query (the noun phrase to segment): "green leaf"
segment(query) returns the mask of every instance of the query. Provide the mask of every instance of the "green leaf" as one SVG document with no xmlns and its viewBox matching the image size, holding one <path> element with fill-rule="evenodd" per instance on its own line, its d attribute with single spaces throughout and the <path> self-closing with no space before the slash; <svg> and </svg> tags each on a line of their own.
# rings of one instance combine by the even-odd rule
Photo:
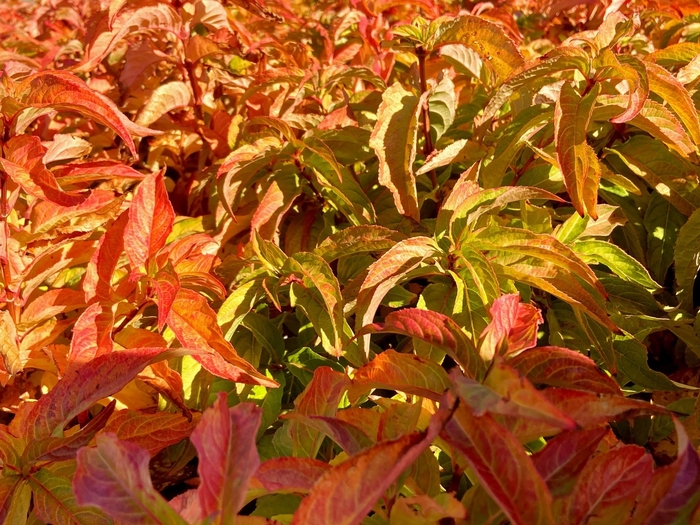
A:
<svg viewBox="0 0 700 525">
<path fill-rule="evenodd" d="M 269 350 L 274 359 L 278 362 L 283 361 L 285 350 L 284 341 L 279 329 L 268 318 L 254 312 L 249 312 L 244 318 L 242 324 L 254 334 L 256 338 L 265 348 Z"/>
<path fill-rule="evenodd" d="M 664 283 L 667 272 L 674 259 L 674 248 L 681 228 L 688 219 L 679 212 L 665 199 L 658 193 L 654 192 L 644 213 L 643 223 L 647 231 L 647 267 L 658 282 Z"/>
<path fill-rule="evenodd" d="M 692 309 L 694 304 L 693 297 L 693 286 L 700 267 L 700 210 L 696 210 L 679 230 L 674 253 L 675 271 L 677 286 L 677 294 L 682 306 L 688 310 Z"/>
<path fill-rule="evenodd" d="M 644 345 L 635 339 L 630 337 L 623 337 L 619 336 L 614 339 L 613 346 L 618 358 L 618 366 L 620 371 L 631 381 L 639 387 L 653 391 L 673 391 L 679 388 L 663 374 L 650 369 L 647 362 L 647 350 Z"/>
<path fill-rule="evenodd" d="M 361 226 L 351 226 L 329 236 L 313 251 L 329 263 L 339 258 L 363 253 L 386 251 L 407 237 L 401 233 L 378 225 L 365 225 Z"/>
<path fill-rule="evenodd" d="M 221 327 L 226 339 L 230 339 L 237 328 L 254 305 L 264 294 L 261 288 L 259 280 L 251 280 L 236 288 L 226 299 L 217 312 L 217 322 Z"/>
<path fill-rule="evenodd" d="M 377 114 L 377 120 L 370 139 L 370 146 L 374 149 L 379 160 L 379 183 L 389 188 L 399 213 L 418 222 L 420 218 L 413 165 L 416 155 L 418 123 L 418 116 L 420 112 L 419 97 L 406 90 L 397 82 L 388 88 L 382 95 L 382 101 Z"/>
<path fill-rule="evenodd" d="M 575 242 L 573 247 L 576 252 L 583 255 L 583 260 L 589 264 L 600 263 L 605 265 L 617 275 L 623 279 L 636 283 L 652 291 L 658 290 L 660 286 L 654 282 L 646 269 L 636 260 L 619 247 L 611 243 L 599 240 L 592 239 Z"/>
<path fill-rule="evenodd" d="M 442 78 L 435 87 L 431 90 L 428 98 L 430 123 L 433 136 L 434 144 L 438 141 L 452 125 L 455 119 L 455 115 L 456 97 L 454 84 L 448 75 L 443 73 Z"/>
</svg>

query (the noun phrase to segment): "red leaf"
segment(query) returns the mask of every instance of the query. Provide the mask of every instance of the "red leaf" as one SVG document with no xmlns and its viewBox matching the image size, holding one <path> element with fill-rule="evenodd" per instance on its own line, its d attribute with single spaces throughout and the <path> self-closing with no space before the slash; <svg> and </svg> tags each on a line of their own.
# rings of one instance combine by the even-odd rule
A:
<svg viewBox="0 0 700 525">
<path fill-rule="evenodd" d="M 491 360 L 496 353 L 505 354 L 513 354 L 525 349 L 534 347 L 537 343 L 537 328 L 544 321 L 538 309 L 528 304 L 520 303 L 519 294 L 506 294 L 495 300 L 490 310 L 492 320 L 481 335 L 480 354 L 485 361 Z"/>
<path fill-rule="evenodd" d="M 206 370 L 220 377 L 237 382 L 260 385 L 268 387 L 278 387 L 277 383 L 259 372 L 249 363 L 239 356 L 229 341 L 224 338 L 220 328 L 217 323 L 216 315 L 202 296 L 190 290 L 181 288 L 178 293 L 168 314 L 167 323 L 183 346 L 203 351 L 193 356 Z"/>
<path fill-rule="evenodd" d="M 20 135 L 12 138 L 5 144 L 5 158 L 0 158 L 0 165 L 9 176 L 26 192 L 32 196 L 64 206 L 76 206 L 86 200 L 88 193 L 79 194 L 67 193 L 60 188 L 54 176 L 43 163 L 43 157 L 46 151 L 38 136 Z"/>
<path fill-rule="evenodd" d="M 567 501 L 566 514 L 568 518 L 567 523 L 571 525 L 582 525 L 597 516 L 605 516 L 607 520 L 617 519 L 620 524 L 627 518 L 634 505 L 637 495 L 649 482 L 652 475 L 653 461 L 651 456 L 641 447 L 633 445 L 625 445 L 597 456 L 588 462 Z M 668 523 L 660 521 L 655 523 Z"/>
<path fill-rule="evenodd" d="M 105 427 L 104 432 L 112 433 L 121 441 L 127 441 L 135 444 L 144 449 L 152 456 L 164 448 L 179 442 L 191 434 L 198 422 L 199 418 L 188 419 L 180 414 L 161 412 L 153 414 L 146 414 L 133 410 L 119 410 L 110 418 Z"/>
<path fill-rule="evenodd" d="M 94 505 L 99 507 L 118 523 L 133 525 L 186 525 L 186 523 L 158 492 L 153 487 L 149 471 L 149 453 L 132 443 L 120 441 L 112 434 L 100 434 L 97 439 L 97 448 L 82 448 L 77 455 L 77 468 L 73 481 L 73 487 L 78 505 Z"/>
<path fill-rule="evenodd" d="M 341 399 L 343 395 L 350 385 L 350 380 L 345 374 L 335 371 L 329 367 L 322 366 L 316 369 L 312 379 L 301 394 L 294 401 L 296 412 L 303 416 L 335 416 Z M 299 421 L 291 421 L 290 426 L 290 432 L 295 455 L 301 455 L 314 458 L 323 439 L 318 430 L 313 429 Z"/>
<path fill-rule="evenodd" d="M 62 313 L 78 309 L 85 305 L 84 297 L 82 292 L 73 290 L 66 288 L 59 288 L 46 291 L 26 306 L 22 311 L 21 324 L 27 326 L 32 327 L 47 319 L 54 317 Z"/>
<path fill-rule="evenodd" d="M 201 421 L 192 434 L 191 441 L 197 449 L 199 457 L 198 471 L 202 482 L 198 488 L 199 500 L 203 519 L 214 518 L 214 523 L 230 523 L 235 521 L 237 513 L 243 506 L 250 479 L 256 471 L 260 463 L 255 443 L 256 434 L 261 421 L 262 410 L 252 403 L 242 403 L 232 408 L 228 408 L 226 393 L 220 392 L 217 401 L 204 413 Z"/>
<path fill-rule="evenodd" d="M 46 70 L 27 77 L 17 87 L 17 92 L 21 94 L 20 103 L 36 108 L 52 108 L 60 110 L 77 112 L 114 130 L 124 141 L 128 147 L 133 157 L 138 158 L 138 153 L 129 132 L 140 135 L 155 134 L 158 133 L 133 124 L 126 116 L 122 114 L 113 102 L 106 97 L 91 89 L 79 78 L 73 74 L 65 71 Z"/>
<path fill-rule="evenodd" d="M 552 498 L 544 481 L 537 471 L 531 459 L 517 440 L 488 415 L 475 416 L 467 405 L 460 405 L 441 433 L 441 437 L 462 454 L 466 459 L 480 483 L 499 505 L 513 525 L 554 525 L 551 511 Z"/>
<path fill-rule="evenodd" d="M 386 350 L 379 354 L 369 363 L 356 371 L 348 394 L 352 403 L 368 391 L 374 388 L 383 388 L 400 391 L 436 400 L 440 399 L 443 393 L 451 387 L 451 382 L 447 374 L 442 367 L 433 361 L 411 354 L 399 353 L 393 350 Z"/>
<path fill-rule="evenodd" d="M 261 464 L 251 481 L 252 487 L 261 486 L 267 493 L 308 493 L 319 478 L 333 467 L 322 461 L 309 458 L 281 457 L 268 460 Z"/>
<path fill-rule="evenodd" d="M 485 371 L 485 366 L 472 341 L 451 318 L 438 312 L 414 308 L 406 308 L 389 314 L 385 319 L 384 323 L 376 323 L 367 325 L 357 332 L 356 336 L 360 337 L 365 334 L 381 332 L 396 333 L 414 337 L 445 350 L 460 366 L 469 377 L 476 378 L 482 377 Z"/>
<path fill-rule="evenodd" d="M 113 349 L 113 343 L 111 336 L 114 321 L 114 317 L 111 307 L 102 305 L 98 303 L 93 303 L 80 315 L 73 328 L 73 336 L 71 340 L 70 351 L 68 358 L 67 372 L 73 371 L 98 356 L 110 353 Z"/>
<path fill-rule="evenodd" d="M 111 280 L 120 258 L 124 250 L 124 240 L 125 230 L 129 217 L 126 210 L 115 220 L 100 239 L 99 243 L 88 264 L 83 281 L 83 289 L 85 293 L 85 300 L 89 303 L 95 301 L 110 301 L 112 293 Z"/>
<path fill-rule="evenodd" d="M 157 272 L 152 282 L 156 295 L 156 302 L 158 306 L 158 330 L 162 331 L 167 319 L 180 287 L 180 281 L 177 274 L 169 263 L 166 268 Z"/>
<path fill-rule="evenodd" d="M 672 464 L 656 469 L 646 489 L 637 499 L 637 505 L 631 523 L 635 525 L 639 524 L 650 525 L 673 523 L 685 506 L 697 492 L 700 488 L 700 458 L 689 439 L 684 427 L 674 418 L 677 437 L 678 454 L 676 459 Z"/>
<path fill-rule="evenodd" d="M 394 440 L 381 443 L 339 464 L 327 472 L 316 482 L 309 495 L 303 499 L 292 520 L 292 525 L 357 525 L 364 519 L 375 503 L 396 480 L 418 457 L 431 443 L 441 430 L 452 411 L 443 406 L 432 418 L 427 431 L 408 434 Z"/>
<path fill-rule="evenodd" d="M 373 442 L 361 429 L 347 422 L 337 418 L 320 416 L 305 416 L 295 412 L 290 412 L 282 417 L 291 420 L 322 433 L 329 437 L 339 445 L 348 456 L 352 456 L 360 452 L 373 444 Z"/>
<path fill-rule="evenodd" d="M 135 180 L 142 180 L 146 175 L 123 163 L 111 160 L 96 160 L 87 162 L 63 164 L 52 169 L 55 177 L 61 181 L 69 184 L 91 182 L 99 180 L 116 180 L 120 179 Z"/>
<path fill-rule="evenodd" d="M 545 448 L 533 455 L 532 459 L 539 473 L 547 483 L 553 495 L 557 496 L 567 494 L 572 488 L 577 477 L 597 448 L 601 441 L 610 430 L 606 427 L 598 427 L 588 430 L 581 430 L 563 433 L 548 441 Z"/>
<path fill-rule="evenodd" d="M 575 351 L 557 347 L 536 347 L 523 352 L 508 360 L 508 364 L 519 371 L 532 382 L 561 387 L 565 387 L 604 394 L 623 394 L 614 380 L 600 371 L 591 359 Z"/>
<path fill-rule="evenodd" d="M 60 430 L 72 418 L 99 400 L 118 392 L 132 380 L 144 367 L 153 362 L 193 352 L 190 350 L 166 350 L 162 348 L 137 348 L 114 352 L 97 357 L 80 368 L 67 373 L 48 394 L 42 396 L 38 402 L 34 404 L 28 416 L 23 429 L 27 436 L 37 439 L 47 437 Z"/>
<path fill-rule="evenodd" d="M 162 172 L 157 172 L 146 177 L 139 185 L 134 194 L 129 211 L 129 220 L 124 233 L 124 246 L 131 268 L 132 276 L 149 273 L 149 262 L 153 261 L 156 253 L 165 246 L 167 238 L 172 229 L 175 214 L 166 189 Z"/>
</svg>

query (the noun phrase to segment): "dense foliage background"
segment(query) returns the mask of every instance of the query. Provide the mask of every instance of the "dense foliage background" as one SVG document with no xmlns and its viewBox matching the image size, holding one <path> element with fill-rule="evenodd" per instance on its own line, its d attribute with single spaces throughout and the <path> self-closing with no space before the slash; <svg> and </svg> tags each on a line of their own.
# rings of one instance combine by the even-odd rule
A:
<svg viewBox="0 0 700 525">
<path fill-rule="evenodd" d="M 696 0 L 455 2 L 436 0 L 280 0 L 263 5 L 256 0 L 6 0 L 0 4 L 0 409 L 0 521 L 9 524 L 440 524 L 700 524 L 700 322 L 696 278 L 700 265 L 700 6 Z"/>
</svg>

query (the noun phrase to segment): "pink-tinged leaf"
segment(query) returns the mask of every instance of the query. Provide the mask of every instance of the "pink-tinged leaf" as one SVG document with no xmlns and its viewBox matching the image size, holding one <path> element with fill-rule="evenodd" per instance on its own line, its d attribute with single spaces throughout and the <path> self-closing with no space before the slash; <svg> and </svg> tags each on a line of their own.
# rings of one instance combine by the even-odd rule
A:
<svg viewBox="0 0 700 525">
<path fill-rule="evenodd" d="M 146 414 L 133 410 L 119 410 L 108 420 L 103 432 L 114 434 L 120 441 L 127 441 L 135 444 L 144 449 L 152 456 L 168 446 L 175 444 L 188 437 L 192 433 L 199 420 L 199 416 L 188 420 L 183 414 L 160 412 L 153 414 Z"/>
<path fill-rule="evenodd" d="M 110 301 L 112 293 L 111 280 L 119 262 L 120 257 L 124 250 L 124 241 L 125 229 L 129 219 L 128 211 L 125 211 L 114 221 L 101 238 L 88 264 L 83 281 L 83 287 L 86 302 L 101 301 Z"/>
<path fill-rule="evenodd" d="M 532 456 L 535 467 L 547 484 L 554 496 L 560 496 L 568 494 L 572 489 L 579 474 L 596 450 L 599 444 L 609 431 L 608 427 L 595 427 L 588 430 L 580 430 L 563 433 L 548 441 L 544 448 Z"/>
<path fill-rule="evenodd" d="M 69 240 L 46 248 L 25 268 L 22 279 L 24 284 L 22 291 L 22 296 L 25 300 L 31 296 L 32 292 L 49 277 L 63 269 L 80 265 L 89 261 L 95 247 L 96 243 L 90 240 Z"/>
<path fill-rule="evenodd" d="M 21 324 L 25 326 L 31 326 L 36 325 L 59 314 L 78 309 L 85 306 L 84 295 L 81 291 L 77 291 L 66 288 L 51 289 L 39 296 L 25 307 L 22 311 Z"/>
<path fill-rule="evenodd" d="M 152 281 L 153 287 L 156 294 L 156 302 L 158 306 L 158 330 L 162 331 L 167 319 L 180 287 L 180 281 L 177 274 L 169 263 L 164 269 L 158 271 Z"/>
<path fill-rule="evenodd" d="M 376 356 L 372 361 L 355 372 L 348 395 L 352 403 L 356 401 L 369 390 L 376 388 L 395 390 L 436 400 L 440 399 L 445 391 L 451 388 L 451 381 L 444 369 L 434 361 L 411 354 L 399 353 L 393 350 L 386 350 Z"/>
<path fill-rule="evenodd" d="M 643 447 L 632 445 L 625 445 L 601 454 L 590 460 L 583 470 L 574 488 L 565 505 L 566 524 L 579 525 L 590 522 L 593 518 L 603 516 L 610 522 L 623 523 L 634 507 L 637 496 L 652 478 L 653 460 Z"/>
<path fill-rule="evenodd" d="M 216 314 L 210 307 L 205 299 L 197 293 L 182 287 L 178 292 L 169 312 L 167 323 L 183 346 L 200 350 L 194 357 L 206 370 L 220 377 L 237 382 L 260 385 L 275 388 L 278 384 L 259 372 L 249 363 L 239 356 L 229 341 L 225 339 L 217 322 Z"/>
<path fill-rule="evenodd" d="M 251 481 L 251 488 L 255 489 L 259 487 L 269 493 L 308 493 L 320 477 L 332 468 L 328 463 L 309 458 L 281 457 L 268 460 L 261 464 Z"/>
<path fill-rule="evenodd" d="M 196 489 L 191 489 L 177 496 L 168 502 L 171 507 L 188 523 L 197 523 L 200 519 L 202 513 L 199 501 L 198 492 Z"/>
<path fill-rule="evenodd" d="M 327 436 L 337 443 L 350 457 L 371 446 L 374 442 L 359 428 L 347 422 L 337 418 L 320 416 L 305 416 L 296 412 L 291 412 L 283 416 L 283 417 L 315 430 Z"/>
<path fill-rule="evenodd" d="M 149 274 L 149 262 L 153 261 L 156 253 L 165 246 L 168 236 L 172 230 L 175 214 L 166 189 L 162 172 L 156 172 L 145 178 L 139 185 L 134 194 L 129 211 L 129 220 L 124 233 L 124 246 L 131 268 L 132 275 Z"/>
<path fill-rule="evenodd" d="M 78 431 L 66 437 L 50 437 L 39 440 L 32 440 L 22 454 L 22 460 L 27 464 L 32 464 L 38 461 L 58 461 L 72 459 L 76 456 L 77 451 L 84 446 L 87 446 L 94 437 L 107 423 L 114 411 L 116 400 L 114 400 L 106 407 L 86 425 Z"/>
<path fill-rule="evenodd" d="M 432 418 L 427 431 L 408 434 L 397 439 L 381 443 L 339 464 L 327 472 L 316 482 L 309 495 L 303 499 L 292 520 L 292 525 L 359 525 L 377 501 L 407 468 L 412 464 L 437 436 L 452 412 L 449 407 L 442 407 Z"/>
<path fill-rule="evenodd" d="M 321 416 L 332 417 L 336 415 L 341 398 L 349 387 L 351 382 L 347 375 L 333 370 L 329 367 L 323 366 L 316 369 L 312 379 L 301 394 L 294 401 L 295 411 L 302 416 Z M 290 433 L 295 454 L 307 457 L 315 457 L 323 439 L 319 431 L 306 425 L 300 421 L 291 421 L 290 426 Z"/>
<path fill-rule="evenodd" d="M 41 439 L 55 433 L 59 434 L 64 425 L 78 414 L 96 402 L 119 391 L 137 376 L 141 370 L 151 363 L 180 355 L 193 353 L 193 350 L 170 350 L 159 348 L 139 348 L 117 351 L 97 357 L 80 368 L 65 374 L 52 390 L 32 406 L 23 430 L 35 439 Z"/>
<path fill-rule="evenodd" d="M 595 101 L 601 89 L 600 84 L 596 83 L 589 92 L 582 97 L 578 92 L 568 81 L 562 87 L 559 99 L 556 104 L 554 124 L 555 128 L 555 140 L 558 160 L 570 198 L 577 212 L 583 217 L 587 212 L 592 218 L 597 219 L 596 205 L 598 188 L 601 170 L 597 156 L 591 147 L 587 144 L 586 137 L 589 123 Z"/>
<path fill-rule="evenodd" d="M 130 525 L 186 525 L 186 523 L 158 492 L 153 487 L 150 476 L 148 452 L 131 443 L 120 441 L 112 434 L 100 434 L 97 438 L 97 448 L 82 448 L 77 455 L 77 469 L 72 483 L 78 505 L 93 505 L 99 507 L 119 524 Z"/>
<path fill-rule="evenodd" d="M 416 338 L 445 350 L 460 366 L 469 377 L 476 378 L 481 378 L 485 372 L 485 366 L 472 341 L 451 318 L 438 312 L 414 308 L 406 308 L 389 314 L 382 323 L 376 323 L 365 326 L 356 334 L 358 338 L 367 333 L 376 333 L 381 332 L 396 333 Z"/>
<path fill-rule="evenodd" d="M 203 519 L 213 519 L 213 524 L 224 524 L 234 522 L 239 511 L 243 506 L 250 479 L 259 467 L 260 462 L 255 443 L 256 434 L 261 421 L 262 410 L 252 403 L 242 403 L 232 408 L 228 408 L 226 393 L 220 392 L 217 399 L 211 407 L 205 411 L 199 424 L 192 434 L 191 441 L 197 449 L 199 457 L 198 470 L 201 482 L 198 489 L 199 499 Z"/>
<path fill-rule="evenodd" d="M 441 433 L 441 437 L 464 456 L 482 486 L 499 505 L 513 525 L 553 525 L 554 521 L 551 512 L 552 497 L 544 481 L 537 471 L 532 461 L 516 438 L 495 422 L 490 415 L 475 416 L 467 405 L 461 404 Z"/>
<path fill-rule="evenodd" d="M 646 415 L 657 415 L 668 414 L 663 407 L 646 402 L 610 394 L 602 394 L 562 388 L 548 388 L 542 391 L 542 395 L 575 421 L 581 428 L 589 428 L 601 425 L 607 422 L 639 417 Z"/>
<path fill-rule="evenodd" d="M 518 372 L 498 359 L 492 365 L 483 385 L 458 373 L 452 374 L 456 391 L 461 399 L 467 403 L 475 416 L 480 416 L 487 412 L 518 418 L 535 420 L 562 430 L 573 430 L 576 425 L 574 421 L 550 402 L 526 379 L 520 376 Z"/>
<path fill-rule="evenodd" d="M 486 361 L 490 361 L 497 354 L 513 354 L 526 349 L 534 347 L 537 343 L 537 329 L 543 322 L 540 311 L 534 306 L 520 302 L 520 297 L 518 293 L 504 295 L 495 300 L 490 310 L 492 320 L 482 333 L 479 349 L 481 357 Z"/>
<path fill-rule="evenodd" d="M 130 133 L 145 135 L 158 133 L 133 124 L 117 107 L 110 99 L 88 87 L 85 82 L 75 75 L 66 71 L 46 70 L 27 77 L 17 87 L 21 103 L 34 108 L 51 108 L 64 111 L 71 111 L 79 113 L 104 125 L 115 131 L 127 145 L 133 157 L 137 158 L 138 154 Z"/>
<path fill-rule="evenodd" d="M 661 467 L 655 470 L 652 476 L 651 481 L 637 499 L 637 506 L 630 522 L 631 525 L 652 525 L 664 523 L 673 523 L 687 504 L 700 488 L 700 457 L 689 439 L 684 427 L 674 418 L 677 440 L 678 453 L 676 459 L 672 464 Z"/>
<path fill-rule="evenodd" d="M 80 315 L 73 328 L 73 336 L 71 341 L 67 372 L 74 371 L 98 356 L 110 353 L 113 349 L 113 342 L 111 337 L 114 321 L 114 315 L 110 306 L 93 303 Z"/>
<path fill-rule="evenodd" d="M 20 350 L 17 329 L 9 311 L 5 310 L 0 312 L 0 357 L 2 358 L 4 369 L 12 375 L 18 375 L 23 369 L 23 364 L 20 354 Z"/>
<path fill-rule="evenodd" d="M 417 195 L 415 175 L 413 169 L 416 153 L 418 122 L 420 110 L 420 98 L 403 88 L 397 81 L 383 92 L 381 104 L 377 112 L 377 120 L 372 133 L 369 144 L 375 151 L 379 160 L 379 183 L 388 188 L 392 194 L 396 208 L 399 213 L 418 222 L 420 218 Z"/>
<path fill-rule="evenodd" d="M 620 388 L 614 380 L 598 369 L 594 361 L 578 352 L 564 348 L 554 347 L 536 347 L 523 352 L 507 360 L 508 364 L 517 370 L 535 384 L 545 384 L 551 386 L 577 389 L 604 394 L 622 394 Z"/>
<path fill-rule="evenodd" d="M 64 206 L 76 206 L 86 200 L 88 193 L 75 194 L 66 192 L 61 189 L 53 174 L 44 165 L 43 159 L 46 149 L 42 144 L 39 137 L 27 135 L 19 135 L 10 139 L 4 146 L 5 158 L 0 158 L 0 165 L 9 176 L 29 195 Z"/>
</svg>

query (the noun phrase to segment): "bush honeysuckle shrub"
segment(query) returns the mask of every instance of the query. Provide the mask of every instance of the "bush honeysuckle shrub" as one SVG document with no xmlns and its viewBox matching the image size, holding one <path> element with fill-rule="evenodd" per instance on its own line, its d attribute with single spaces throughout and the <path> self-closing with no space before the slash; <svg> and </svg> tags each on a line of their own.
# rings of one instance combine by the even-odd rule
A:
<svg viewBox="0 0 700 525">
<path fill-rule="evenodd" d="M 379 525 L 509 525 L 700 524 L 700 286 L 695 286 L 700 264 L 700 5 L 694 0 L 455 2 L 447 0 L 329 0 L 324 2 L 236 0 L 7 0 L 0 5 L 0 521 L 10 525 L 206 524 Z"/>
</svg>

